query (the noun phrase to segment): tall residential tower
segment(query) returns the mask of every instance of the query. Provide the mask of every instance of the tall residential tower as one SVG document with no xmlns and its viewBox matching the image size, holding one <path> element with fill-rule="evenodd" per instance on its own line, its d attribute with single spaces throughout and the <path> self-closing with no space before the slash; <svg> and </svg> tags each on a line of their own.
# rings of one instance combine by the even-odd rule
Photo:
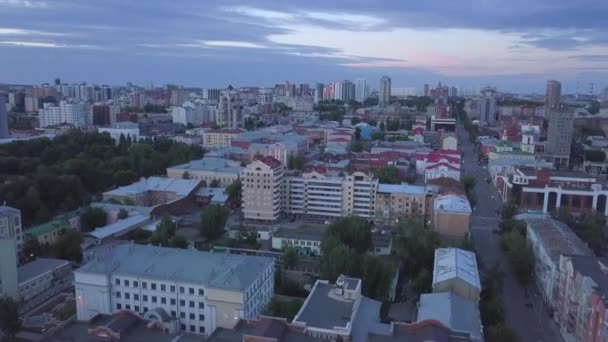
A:
<svg viewBox="0 0 608 342">
<path fill-rule="evenodd" d="M 391 90 L 391 81 L 390 77 L 386 76 L 382 76 L 380 80 L 379 97 L 379 105 L 380 107 L 384 107 L 388 106 L 390 102 Z"/>
</svg>

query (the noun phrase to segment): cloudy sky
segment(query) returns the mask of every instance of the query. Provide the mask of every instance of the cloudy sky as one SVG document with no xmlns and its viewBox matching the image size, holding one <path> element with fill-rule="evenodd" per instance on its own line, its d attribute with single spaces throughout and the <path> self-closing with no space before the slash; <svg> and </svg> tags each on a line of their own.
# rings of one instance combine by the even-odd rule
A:
<svg viewBox="0 0 608 342">
<path fill-rule="evenodd" d="M 389 0 L 223 1 L 199 0 L 0 0 L 0 82 L 25 83 L 47 82 L 57 76 L 68 82 L 86 81 L 100 83 L 121 84 L 127 81 L 158 84 L 177 83 L 191 86 L 270 85 L 287 79 L 299 82 L 327 81 L 365 77 L 375 87 L 381 74 L 392 76 L 394 86 L 421 87 L 423 83 L 444 83 L 466 87 L 477 87 L 490 84 L 504 90 L 542 92 L 546 79 L 553 78 L 561 80 L 566 91 L 575 92 L 578 80 L 581 92 L 589 92 L 589 82 L 594 82 L 596 91 L 608 85 L 608 0 L 441 0 L 429 1 Z"/>
</svg>

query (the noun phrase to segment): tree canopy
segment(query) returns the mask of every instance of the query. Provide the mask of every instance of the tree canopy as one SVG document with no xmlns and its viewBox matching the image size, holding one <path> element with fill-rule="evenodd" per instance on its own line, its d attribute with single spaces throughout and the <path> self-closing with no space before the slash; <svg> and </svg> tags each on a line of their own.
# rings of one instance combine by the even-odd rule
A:
<svg viewBox="0 0 608 342">
<path fill-rule="evenodd" d="M 371 170 L 378 178 L 380 183 L 396 184 L 400 184 L 402 181 L 402 176 L 400 171 L 398 167 L 392 165 L 386 166 L 379 168 Z"/>
<path fill-rule="evenodd" d="M 212 204 L 202 210 L 201 215 L 200 231 L 203 236 L 210 240 L 214 240 L 220 237 L 224 234 L 224 228 L 225 224 L 228 214 L 224 208 L 216 204 Z"/>
<path fill-rule="evenodd" d="M 81 262 L 83 257 L 82 252 L 81 246 L 82 240 L 80 233 L 74 230 L 68 230 L 61 234 L 54 246 L 54 254 L 57 258 L 71 261 L 76 262 Z"/>
<path fill-rule="evenodd" d="M 94 230 L 96 228 L 105 226 L 107 223 L 107 213 L 103 209 L 95 207 L 87 206 L 84 210 L 80 216 L 80 223 L 82 231 L 87 232 Z"/>
</svg>

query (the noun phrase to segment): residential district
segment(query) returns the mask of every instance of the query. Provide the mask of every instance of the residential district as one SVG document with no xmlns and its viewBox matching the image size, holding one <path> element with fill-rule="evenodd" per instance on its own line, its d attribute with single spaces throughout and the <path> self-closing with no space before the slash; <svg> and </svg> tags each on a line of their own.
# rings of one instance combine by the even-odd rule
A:
<svg viewBox="0 0 608 342">
<path fill-rule="evenodd" d="M 606 223 L 608 191 L 606 151 L 608 147 L 608 88 L 601 94 L 562 94 L 560 81 L 548 81 L 543 95 L 508 94 L 487 86 L 475 92 L 441 84 L 398 89 L 386 75 L 373 85 L 364 79 L 310 85 L 286 82 L 269 87 L 186 88 L 178 85 L 118 86 L 55 82 L 39 85 L 0 84 L 0 336 L 22 341 L 438 341 L 608 341 L 608 271 Z"/>
</svg>

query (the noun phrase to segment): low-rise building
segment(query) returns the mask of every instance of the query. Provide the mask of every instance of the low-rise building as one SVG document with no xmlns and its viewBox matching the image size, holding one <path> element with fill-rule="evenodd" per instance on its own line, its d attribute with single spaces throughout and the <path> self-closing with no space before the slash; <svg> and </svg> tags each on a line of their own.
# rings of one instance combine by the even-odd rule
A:
<svg viewBox="0 0 608 342">
<path fill-rule="evenodd" d="M 87 321 L 100 314 L 109 315 L 122 310 L 127 310 L 154 322 L 163 329 L 169 330 L 170 326 L 177 324 L 181 331 L 210 336 L 218 328 L 232 329 L 240 319 L 256 319 L 273 296 L 274 290 L 274 262 L 272 258 L 196 251 L 161 247 L 127 244 L 114 246 L 75 271 L 75 289 L 77 308 L 77 320 Z"/>
<path fill-rule="evenodd" d="M 470 204 L 466 196 L 461 195 L 454 193 L 444 193 L 436 196 L 434 200 L 433 217 L 433 228 L 442 236 L 454 240 L 461 241 L 469 235 L 470 220 L 470 216 L 472 212 Z"/>
<path fill-rule="evenodd" d="M 223 129 L 210 130 L 203 133 L 203 146 L 206 148 L 211 148 L 230 147 L 234 138 L 247 131 L 237 128 L 225 128 Z"/>
<path fill-rule="evenodd" d="M 194 197 L 194 193 L 203 185 L 199 179 L 184 179 L 155 177 L 143 178 L 138 182 L 102 193 L 104 201 L 108 201 L 112 200 L 120 202 L 130 201 L 133 205 L 144 206 L 154 206 L 190 197 Z"/>
<path fill-rule="evenodd" d="M 219 186 L 225 187 L 239 179 L 239 174 L 243 169 L 240 162 L 227 159 L 206 157 L 200 160 L 194 160 L 184 164 L 169 167 L 166 171 L 168 177 L 175 178 L 189 178 L 204 181 L 208 186 L 215 180 L 219 181 Z"/>
<path fill-rule="evenodd" d="M 481 286 L 475 253 L 457 248 L 437 248 L 435 252 L 432 287 L 433 293 L 448 292 L 452 292 L 476 303 L 480 300 Z"/>
<path fill-rule="evenodd" d="M 101 127 L 97 128 L 99 133 L 108 133 L 114 140 L 116 144 L 120 144 L 121 137 L 124 139 L 129 139 L 133 142 L 139 141 L 140 135 L 140 131 L 138 123 L 126 122 L 120 122 L 116 123 L 110 127 Z"/>
<path fill-rule="evenodd" d="M 17 270 L 19 295 L 21 302 L 28 302 L 40 296 L 49 297 L 71 286 L 73 281 L 72 266 L 69 261 L 59 259 L 39 258 L 21 266 Z"/>
<path fill-rule="evenodd" d="M 427 212 L 425 205 L 428 192 L 425 186 L 421 186 L 406 184 L 385 184 L 379 183 L 375 195 L 375 223 L 392 224 L 396 224 L 403 221 L 408 218 L 415 217 L 423 218 Z"/>
<path fill-rule="evenodd" d="M 65 215 L 59 216 L 46 223 L 30 227 L 24 231 L 25 238 L 36 238 L 41 245 L 52 245 L 56 243 L 58 239 L 65 230 L 80 230 L 80 211 L 75 211 Z"/>
<path fill-rule="evenodd" d="M 439 322 L 454 332 L 462 333 L 469 337 L 471 341 L 475 341 L 480 342 L 484 341 L 483 334 L 483 329 L 479 309 L 476 301 L 470 300 L 452 292 L 442 292 L 438 293 L 421 294 L 417 312 L 417 322 L 421 322 L 434 320 Z"/>
</svg>

